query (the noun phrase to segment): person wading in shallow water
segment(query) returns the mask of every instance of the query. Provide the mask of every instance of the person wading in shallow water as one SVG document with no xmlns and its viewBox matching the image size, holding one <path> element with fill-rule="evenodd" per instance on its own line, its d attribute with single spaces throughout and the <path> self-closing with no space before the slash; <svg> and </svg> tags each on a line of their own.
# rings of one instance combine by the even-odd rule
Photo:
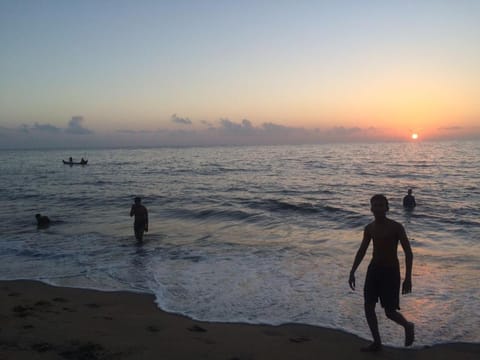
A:
<svg viewBox="0 0 480 360">
<path fill-rule="evenodd" d="M 403 204 L 404 208 L 409 209 L 414 209 L 416 206 L 416 202 L 415 198 L 412 194 L 412 189 L 408 189 L 407 194 L 403 199 Z"/>
<path fill-rule="evenodd" d="M 40 228 L 44 228 L 48 227 L 50 223 L 50 218 L 49 220 L 48 216 L 41 215 L 40 213 L 39 213 L 35 215 L 37 222 L 37 227 Z"/>
<path fill-rule="evenodd" d="M 405 346 L 410 346 L 414 341 L 414 324 L 406 320 L 399 311 L 400 269 L 397 251 L 399 241 L 405 254 L 406 268 L 405 278 L 402 287 L 402 294 L 409 294 L 412 288 L 411 279 L 413 255 L 404 227 L 399 223 L 386 217 L 386 213 L 389 209 L 387 198 L 383 195 L 375 195 L 370 199 L 371 209 L 375 219 L 365 227 L 362 241 L 353 263 L 349 278 L 349 284 L 352 290 L 355 290 L 355 272 L 363 259 L 372 239 L 373 241 L 373 255 L 367 271 L 364 288 L 364 304 L 365 314 L 374 342 L 367 347 L 360 349 L 363 351 L 374 352 L 382 350 L 382 344 L 379 332 L 375 308 L 379 297 L 387 317 L 403 327 L 405 331 Z"/>
<path fill-rule="evenodd" d="M 136 202 L 132 205 L 130 213 L 130 217 L 135 216 L 134 221 L 134 231 L 137 241 L 142 242 L 143 238 L 144 232 L 148 232 L 148 212 L 145 206 L 141 205 L 141 197 L 135 197 L 134 202 Z"/>
</svg>

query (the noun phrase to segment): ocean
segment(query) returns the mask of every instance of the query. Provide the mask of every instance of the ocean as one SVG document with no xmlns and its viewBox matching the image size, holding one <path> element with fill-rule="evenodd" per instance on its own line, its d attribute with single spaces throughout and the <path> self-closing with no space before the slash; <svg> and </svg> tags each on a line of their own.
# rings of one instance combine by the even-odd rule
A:
<svg viewBox="0 0 480 360">
<path fill-rule="evenodd" d="M 186 315 L 198 320 L 263 324 L 303 323 L 344 330 L 367 339 L 371 338 L 363 313 L 363 281 L 371 253 L 371 246 L 357 273 L 357 291 L 351 291 L 348 285 L 348 275 L 361 240 L 364 226 L 373 219 L 369 209 L 369 198 L 376 193 L 384 193 L 390 200 L 389 217 L 404 224 L 414 252 L 413 293 L 401 297 L 401 310 L 407 319 L 416 323 L 416 346 L 453 342 L 480 342 L 480 146 L 480 142 L 419 142 L 415 143 L 332 144 L 294 146 L 270 146 L 73 150 L 0 150 L 0 279 L 32 279 L 55 285 L 106 290 L 123 290 L 154 294 L 159 307 L 170 312 Z M 149 211 L 150 229 L 142 245 L 136 244 L 129 212 L 134 196 L 141 196 Z M 388 320 L 378 306 L 379 325 L 384 343 L 395 346 L 403 345 L 403 329 Z M 402 198 L 411 187 L 419 205 L 409 213 L 402 208 Z M 46 229 L 36 229 L 35 213 L 49 216 L 53 223 Z M 88 166 L 68 166 L 61 163 L 72 155 L 75 161 L 85 156 L 89 161 Z M 399 246 L 402 278 L 404 274 L 404 256 Z"/>
</svg>

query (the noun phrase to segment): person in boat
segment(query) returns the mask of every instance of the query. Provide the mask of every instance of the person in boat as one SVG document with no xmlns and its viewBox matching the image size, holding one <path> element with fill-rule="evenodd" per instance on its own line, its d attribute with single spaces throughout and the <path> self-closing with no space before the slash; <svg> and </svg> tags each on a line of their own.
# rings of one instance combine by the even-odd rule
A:
<svg viewBox="0 0 480 360">
<path fill-rule="evenodd" d="M 80 163 L 81 164 L 86 164 L 87 162 L 82 156 Z"/>
<path fill-rule="evenodd" d="M 72 163 L 73 163 L 73 158 L 71 157 L 69 157 L 69 162 Z"/>
<path fill-rule="evenodd" d="M 407 195 L 403 198 L 403 207 L 406 209 L 412 209 L 416 207 L 416 203 L 415 198 L 412 194 L 412 189 L 408 189 Z"/>
<path fill-rule="evenodd" d="M 131 206 L 130 217 L 134 216 L 134 233 L 137 240 L 142 243 L 143 239 L 144 232 L 148 232 L 148 211 L 146 207 L 141 204 L 141 197 L 135 197 L 133 206 Z"/>
<path fill-rule="evenodd" d="M 40 213 L 39 213 L 35 215 L 37 222 L 37 227 L 41 228 L 48 227 L 50 223 L 50 218 L 49 220 L 48 216 L 41 215 Z"/>
<path fill-rule="evenodd" d="M 399 303 L 400 283 L 401 279 L 399 262 L 397 254 L 397 248 L 399 241 L 405 254 L 405 277 L 402 287 L 402 294 L 407 294 L 411 292 L 412 286 L 411 277 L 412 273 L 413 255 L 404 227 L 399 223 L 386 217 L 386 213 L 389 209 L 387 199 L 384 195 L 378 194 L 372 197 L 370 202 L 374 220 L 365 227 L 362 241 L 354 260 L 348 281 L 351 289 L 355 291 L 355 272 L 365 255 L 371 241 L 373 241 L 373 255 L 367 271 L 364 287 L 364 309 L 367 322 L 373 337 L 373 342 L 361 351 L 376 352 L 382 350 L 382 344 L 375 310 L 376 304 L 379 299 L 387 317 L 403 327 L 405 332 L 405 346 L 410 346 L 414 341 L 414 324 L 406 320 L 404 316 L 399 312 Z"/>
</svg>

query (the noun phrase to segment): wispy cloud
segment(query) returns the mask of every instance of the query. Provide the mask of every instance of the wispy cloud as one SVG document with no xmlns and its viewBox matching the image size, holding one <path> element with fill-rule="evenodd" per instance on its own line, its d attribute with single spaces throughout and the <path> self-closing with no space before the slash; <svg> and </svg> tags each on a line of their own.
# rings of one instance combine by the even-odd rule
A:
<svg viewBox="0 0 480 360">
<path fill-rule="evenodd" d="M 59 133 L 63 130 L 62 129 L 57 127 L 50 124 L 40 124 L 36 122 L 35 122 L 32 128 L 32 131 L 39 131 L 53 133 Z"/>
<path fill-rule="evenodd" d="M 23 124 L 18 127 L 18 131 L 24 133 L 29 133 L 30 129 L 29 131 L 29 126 L 27 124 Z"/>
<path fill-rule="evenodd" d="M 94 132 L 82 126 L 83 121 L 84 123 L 84 118 L 81 116 L 73 116 L 70 121 L 69 120 L 68 126 L 65 130 L 66 133 L 73 134 L 84 135 L 93 133 Z"/>
<path fill-rule="evenodd" d="M 213 127 L 214 125 L 213 123 L 205 120 L 201 120 L 200 123 L 208 127 Z"/>
<path fill-rule="evenodd" d="M 185 118 L 179 117 L 175 114 L 174 113 L 171 117 L 171 121 L 174 123 L 184 125 L 192 125 L 192 121 L 188 118 Z"/>
<path fill-rule="evenodd" d="M 346 128 L 342 126 L 337 126 L 327 130 L 327 133 L 333 135 L 337 136 L 341 136 L 350 135 L 362 132 L 363 131 L 362 129 L 358 127 L 354 127 Z"/>
<path fill-rule="evenodd" d="M 440 127 L 439 130 L 448 131 L 458 131 L 463 130 L 463 127 L 459 126 L 451 126 L 447 127 Z"/>
<path fill-rule="evenodd" d="M 145 130 L 140 130 L 124 129 L 120 129 L 115 131 L 118 133 L 131 134 L 140 134 L 151 133 L 151 131 Z"/>
<path fill-rule="evenodd" d="M 5 148 L 85 147 L 94 146 L 137 146 L 141 147 L 170 146 L 248 145 L 272 145 L 372 141 L 393 141 L 402 139 L 391 135 L 388 128 L 381 128 L 337 125 L 329 128 L 308 128 L 287 126 L 273 122 L 266 122 L 255 124 L 250 119 L 245 119 L 237 121 L 226 118 L 221 118 L 215 121 L 198 120 L 195 127 L 192 120 L 175 115 L 170 118 L 183 125 L 189 125 L 175 128 L 164 127 L 156 130 L 134 129 L 123 129 L 94 133 L 85 126 L 83 117 L 75 116 L 63 127 L 57 126 L 47 123 L 24 124 L 15 128 L 0 127 L 0 147 Z M 440 129 L 437 139 L 463 139 L 480 138 L 480 128 L 473 126 L 447 126 Z"/>
<path fill-rule="evenodd" d="M 252 135 L 255 133 L 255 129 L 252 124 L 248 119 L 244 119 L 241 123 L 236 123 L 227 119 L 220 119 L 220 126 L 219 130 L 220 130 L 226 134 L 231 135 Z"/>
<path fill-rule="evenodd" d="M 264 123 L 262 126 L 263 130 L 268 133 L 271 134 L 287 135 L 293 133 L 304 133 L 306 130 L 303 128 L 299 128 L 284 126 L 269 122 L 270 123 Z"/>
</svg>

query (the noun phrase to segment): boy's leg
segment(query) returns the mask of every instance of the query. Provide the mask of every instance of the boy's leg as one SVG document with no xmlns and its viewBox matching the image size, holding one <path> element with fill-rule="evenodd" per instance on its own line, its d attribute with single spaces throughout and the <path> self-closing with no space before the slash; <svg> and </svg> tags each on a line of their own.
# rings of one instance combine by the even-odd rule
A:
<svg viewBox="0 0 480 360">
<path fill-rule="evenodd" d="M 406 320 L 401 313 L 395 310 L 385 310 L 385 313 L 388 318 L 400 325 L 404 327 L 405 331 L 405 346 L 411 346 L 414 341 L 414 324 Z"/>
<path fill-rule="evenodd" d="M 373 352 L 381 350 L 382 346 L 379 332 L 377 319 L 375 311 L 376 304 L 378 300 L 379 291 L 378 286 L 378 277 L 377 272 L 375 267 L 370 264 L 368 268 L 364 286 L 364 306 L 365 314 L 367 321 L 369 327 L 372 334 L 373 339 L 373 343 L 369 346 L 360 350 L 365 351 Z"/>
<path fill-rule="evenodd" d="M 382 347 L 381 342 L 381 338 L 379 333 L 377 317 L 376 316 L 375 309 L 376 303 L 365 303 L 364 307 L 365 309 L 365 314 L 367 321 L 369 327 L 372 334 L 373 339 L 373 343 L 369 346 L 365 348 L 362 348 L 362 351 L 379 351 Z"/>
<path fill-rule="evenodd" d="M 140 226 L 135 226 L 134 228 L 135 236 L 138 242 L 143 240 L 143 235 L 144 229 Z"/>
</svg>

